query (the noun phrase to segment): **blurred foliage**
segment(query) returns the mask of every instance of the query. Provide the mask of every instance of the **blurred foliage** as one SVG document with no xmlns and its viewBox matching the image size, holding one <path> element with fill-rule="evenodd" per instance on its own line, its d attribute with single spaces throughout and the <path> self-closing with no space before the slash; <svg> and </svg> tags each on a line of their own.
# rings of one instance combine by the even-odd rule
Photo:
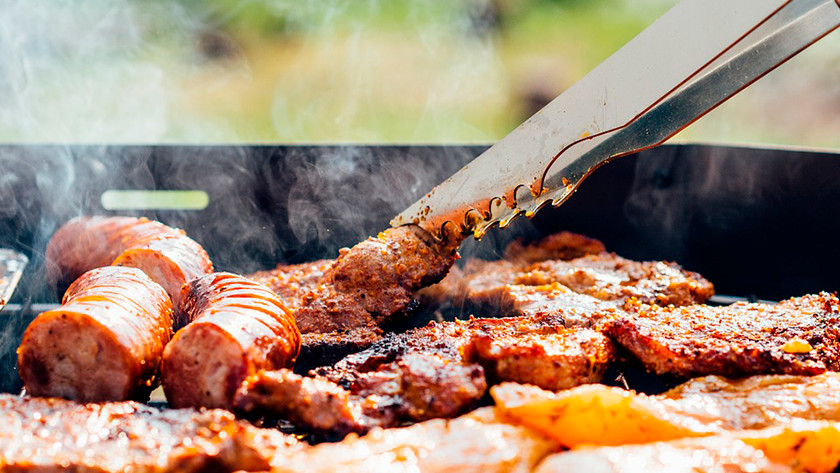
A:
<svg viewBox="0 0 840 473">
<path fill-rule="evenodd" d="M 59 0 L 13 1 L 0 18 L 0 102 L 0 141 L 195 142 L 491 142 L 498 139 L 585 74 L 675 4 L 676 0 L 319 0 L 303 2 L 288 0 L 89 0 L 81 4 Z M 840 49 L 835 34 L 688 129 L 683 139 L 777 142 L 840 147 L 840 82 L 835 79 L 840 68 Z"/>
</svg>

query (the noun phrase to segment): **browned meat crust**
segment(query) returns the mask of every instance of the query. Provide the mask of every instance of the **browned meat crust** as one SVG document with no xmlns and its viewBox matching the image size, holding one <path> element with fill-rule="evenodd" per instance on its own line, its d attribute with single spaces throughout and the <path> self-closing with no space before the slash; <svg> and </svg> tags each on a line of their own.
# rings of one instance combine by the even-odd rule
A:
<svg viewBox="0 0 840 473">
<path fill-rule="evenodd" d="M 608 333 L 640 360 L 649 371 L 683 377 L 711 374 L 738 376 L 757 374 L 799 374 L 812 375 L 828 370 L 840 370 L 840 339 L 838 329 L 840 305 L 836 296 L 825 293 L 790 299 L 775 305 L 758 303 L 737 303 L 722 308 L 701 305 L 685 307 L 665 307 L 636 303 L 628 307 L 633 313 L 608 323 Z"/>
<path fill-rule="evenodd" d="M 534 285 L 542 285 L 558 282 L 577 292 L 603 300 L 625 301 L 631 298 L 648 303 L 663 305 L 686 305 L 703 303 L 715 293 L 712 284 L 700 275 L 683 269 L 675 263 L 661 262 L 639 262 L 628 260 L 611 253 L 585 256 L 571 261 L 552 260 L 530 265 L 523 274 L 518 274 L 515 279 L 515 284 Z"/>
<path fill-rule="evenodd" d="M 486 321 L 464 349 L 464 359 L 481 363 L 490 382 L 510 381 L 531 384 L 552 390 L 566 389 L 584 383 L 601 381 L 607 368 L 615 355 L 612 343 L 600 333 L 586 329 L 558 329 L 549 325 L 527 329 L 521 326 L 513 327 L 503 319 Z"/>
<path fill-rule="evenodd" d="M 316 262 L 294 265 L 279 265 L 273 270 L 254 273 L 248 277 L 267 286 L 280 297 L 293 312 L 297 326 L 302 335 L 301 350 L 295 366 L 296 371 L 304 373 L 312 368 L 335 362 L 349 354 L 366 349 L 381 338 L 382 332 L 373 319 L 352 297 L 335 291 L 332 285 L 324 284 L 325 276 L 336 260 L 321 260 Z"/>
<path fill-rule="evenodd" d="M 606 337 L 592 329 L 564 327 L 563 316 L 545 315 L 527 318 L 489 319 L 435 323 L 398 335 L 390 335 L 366 350 L 348 356 L 334 365 L 313 370 L 311 378 L 300 377 L 289 372 L 261 373 L 248 379 L 236 396 L 237 406 L 244 411 L 264 412 L 286 418 L 304 428 L 342 434 L 352 431 L 364 432 L 373 426 L 387 427 L 438 417 L 452 417 L 472 407 L 486 392 L 488 381 L 485 372 L 490 374 L 489 381 L 512 380 L 536 384 L 553 390 L 601 380 L 614 354 L 612 345 Z"/>
<path fill-rule="evenodd" d="M 634 262 L 609 253 L 599 253 L 567 261 L 561 260 L 548 260 L 528 265 L 506 260 L 488 262 L 479 260 L 468 261 L 465 266 L 459 289 L 467 307 L 477 312 L 496 313 L 507 316 L 518 316 L 558 305 L 554 302 L 568 297 L 563 294 L 570 291 L 613 303 L 618 308 L 631 298 L 661 305 L 686 305 L 705 302 L 714 293 L 712 284 L 697 274 L 684 270 L 674 263 L 656 262 Z"/>
<path fill-rule="evenodd" d="M 183 287 L 181 312 L 193 321 L 177 333 L 164 350 L 162 369 L 162 381 L 168 402 L 175 407 L 230 407 L 234 393 L 246 376 L 265 369 L 278 369 L 292 366 L 299 352 L 301 339 L 291 312 L 270 289 L 249 279 L 230 273 L 213 273 L 193 280 Z"/>
<path fill-rule="evenodd" d="M 0 470 L 26 472 L 142 472 L 260 471 L 269 469 L 272 456 L 303 449 L 294 439 L 278 432 L 263 431 L 237 420 L 228 412 L 220 410 L 201 411 L 168 409 L 163 411 L 135 402 L 121 402 L 98 404 L 80 404 L 59 399 L 37 398 L 24 398 L 0 393 Z"/>
<path fill-rule="evenodd" d="M 528 265 L 539 261 L 560 259 L 567 260 L 578 258 L 586 255 L 603 253 L 605 249 L 602 242 L 577 234 L 563 231 L 546 237 L 540 240 L 526 245 L 516 240 L 507 246 L 504 260 L 490 261 L 476 259 L 468 260 L 463 269 L 454 268 L 440 283 L 421 290 L 418 295 L 426 310 L 433 305 L 441 306 L 449 304 L 455 307 L 463 307 L 465 302 L 471 302 L 469 309 L 479 313 L 492 312 L 502 316 L 524 315 L 505 303 L 510 303 L 509 292 L 511 288 L 505 286 L 513 284 L 517 274 L 526 270 Z"/>
<path fill-rule="evenodd" d="M 286 266 L 281 264 L 274 271 L 257 273 L 249 277 L 264 282 L 276 292 L 293 300 L 289 305 L 294 310 L 298 326 L 302 333 L 325 333 L 356 329 L 362 327 L 376 327 L 389 322 L 393 316 L 404 312 L 412 301 L 415 290 L 439 281 L 458 258 L 457 247 L 451 243 L 437 241 L 419 227 L 407 226 L 389 229 L 350 248 L 341 250 L 338 258 L 332 262 L 324 260 L 310 264 Z"/>
<path fill-rule="evenodd" d="M 165 289 L 177 308 L 180 301 L 180 289 L 185 282 L 204 274 L 212 272 L 213 266 L 205 250 L 182 231 L 145 218 L 119 217 L 77 217 L 67 222 L 55 232 L 47 247 L 46 254 L 47 279 L 61 291 L 80 275 L 88 270 L 109 265 L 135 267 L 142 270 Z"/>
<path fill-rule="evenodd" d="M 278 295 L 290 309 L 297 310 L 302 295 L 315 289 L 323 278 L 328 268 L 334 264 L 334 260 L 319 260 L 313 262 L 293 265 L 279 264 L 274 270 L 262 271 L 247 276 L 247 277 L 265 285 Z"/>
<path fill-rule="evenodd" d="M 562 231 L 526 245 L 519 241 L 515 241 L 508 245 L 505 252 L 505 259 L 525 263 L 533 263 L 548 260 L 569 260 L 592 254 L 598 254 L 606 251 L 604 244 L 598 240 L 581 235 L 566 231 Z"/>
<path fill-rule="evenodd" d="M 294 367 L 296 373 L 306 373 L 310 370 L 317 367 L 334 364 L 346 356 L 366 349 L 382 339 L 382 332 L 379 328 L 363 327 L 354 330 L 322 333 L 317 332 L 302 334 L 302 348 Z"/>
<path fill-rule="evenodd" d="M 249 277 L 264 282 L 286 300 L 290 300 L 289 306 L 294 312 L 298 328 L 302 334 L 335 334 L 331 336 L 304 337 L 301 357 L 305 361 L 325 352 L 341 355 L 366 348 L 381 335 L 381 327 L 411 307 L 415 290 L 439 281 L 457 259 L 457 243 L 436 241 L 419 227 L 407 226 L 387 230 L 351 248 L 342 250 L 336 260 L 289 266 L 281 265 L 272 271 L 257 273 Z M 342 334 L 350 333 L 350 343 L 344 342 Z M 328 346 L 332 342 L 339 342 L 334 346 Z"/>
<path fill-rule="evenodd" d="M 28 327 L 18 350 L 19 372 L 28 393 L 39 396 L 56 396 L 85 401 L 140 399 L 147 398 L 149 393 L 158 383 L 158 370 L 164 347 L 171 337 L 173 309 L 169 298 L 162 288 L 138 269 L 119 267 L 103 267 L 86 272 L 70 286 L 60 307 L 40 314 Z"/>
<path fill-rule="evenodd" d="M 406 423 L 435 418 L 451 418 L 468 410 L 486 391 L 487 386 L 480 365 L 453 363 L 433 355 L 411 354 L 397 362 L 384 365 L 377 370 L 361 374 L 354 379 L 354 384 L 346 389 L 321 376 L 304 377 L 287 370 L 261 372 L 246 379 L 236 398 L 237 408 L 244 412 L 256 412 L 281 416 L 296 425 L 309 430 L 341 435 L 353 432 L 363 433 L 374 427 L 393 427 Z"/>
<path fill-rule="evenodd" d="M 389 322 L 395 314 L 403 313 L 409 305 L 416 290 L 440 280 L 459 256 L 453 247 L 436 241 L 418 227 L 409 226 L 390 229 L 349 249 L 343 249 L 334 263 L 324 269 L 323 275 L 316 286 L 302 294 L 297 305 L 296 318 L 303 333 L 349 330 L 361 327 L 374 327 Z"/>
<path fill-rule="evenodd" d="M 435 241 L 433 237 L 417 226 L 405 226 L 387 230 L 349 249 L 342 250 L 328 277 L 330 282 L 338 292 L 352 296 L 380 324 L 388 321 L 392 315 L 403 312 L 412 300 L 415 290 L 439 282 L 458 258 L 456 248 L 450 243 Z"/>
</svg>

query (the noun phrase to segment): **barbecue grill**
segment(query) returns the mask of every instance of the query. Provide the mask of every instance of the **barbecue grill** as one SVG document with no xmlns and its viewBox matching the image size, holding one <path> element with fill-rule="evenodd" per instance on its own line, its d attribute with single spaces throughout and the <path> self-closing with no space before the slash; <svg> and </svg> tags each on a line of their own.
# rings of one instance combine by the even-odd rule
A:
<svg viewBox="0 0 840 473">
<path fill-rule="evenodd" d="M 15 353 L 22 331 L 34 316 L 59 300 L 43 283 L 43 251 L 52 232 L 67 219 L 83 214 L 143 215 L 183 229 L 206 248 L 218 269 L 243 273 L 269 268 L 280 262 L 292 263 L 334 257 L 340 247 L 349 246 L 387 227 L 390 218 L 484 150 L 483 146 L 55 146 L 0 146 L 0 165 L 5 172 L 0 180 L 0 245 L 23 252 L 31 259 L 17 292 L 0 315 L 4 329 L 0 344 L 0 389 L 16 393 L 21 387 L 15 371 Z M 718 293 L 731 298 L 779 299 L 812 292 L 836 290 L 840 283 L 840 247 L 835 242 L 840 229 L 840 154 L 825 151 L 685 144 L 666 145 L 616 160 L 595 172 L 569 201 L 557 209 L 544 209 L 532 220 L 521 219 L 505 230 L 494 229 L 480 243 L 470 239 L 461 247 L 464 257 L 496 258 L 514 237 L 531 238 L 565 229 L 601 239 L 611 251 L 636 260 L 674 260 L 714 281 Z M 199 191 L 206 193 L 206 208 L 142 209 L 130 201 L 103 204 L 103 194 L 108 190 Z"/>
</svg>

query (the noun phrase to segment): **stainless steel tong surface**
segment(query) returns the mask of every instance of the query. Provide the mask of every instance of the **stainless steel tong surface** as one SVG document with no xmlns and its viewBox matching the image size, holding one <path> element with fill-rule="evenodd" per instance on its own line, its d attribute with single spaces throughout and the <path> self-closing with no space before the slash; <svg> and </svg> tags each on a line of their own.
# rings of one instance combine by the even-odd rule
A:
<svg viewBox="0 0 840 473">
<path fill-rule="evenodd" d="M 448 232 L 473 233 L 479 238 L 494 224 L 508 225 L 518 214 L 532 215 L 545 204 L 560 205 L 575 191 L 585 177 L 609 160 L 661 144 L 721 103 L 840 26 L 840 0 L 684 0 L 553 101 L 480 156 L 397 216 L 391 223 L 395 226 L 414 223 L 437 235 L 446 227 Z"/>
<path fill-rule="evenodd" d="M 0 311 L 8 303 L 21 278 L 24 269 L 28 262 L 28 258 L 24 255 L 18 252 L 8 249 L 0 249 Z"/>
</svg>

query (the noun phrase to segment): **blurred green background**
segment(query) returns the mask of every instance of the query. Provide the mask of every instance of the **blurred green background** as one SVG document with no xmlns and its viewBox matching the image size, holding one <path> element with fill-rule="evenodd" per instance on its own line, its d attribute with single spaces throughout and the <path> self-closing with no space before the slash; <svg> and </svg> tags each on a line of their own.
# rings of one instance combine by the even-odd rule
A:
<svg viewBox="0 0 840 473">
<path fill-rule="evenodd" d="M 497 141 L 546 102 L 564 90 L 676 3 L 672 0 L 364 0 L 349 1 L 231 0 L 7 1 L 0 19 L 0 142 L 161 143 L 165 142 L 334 143 L 338 142 L 445 143 Z M 840 33 L 833 34 L 682 133 L 677 139 L 840 147 Z"/>
</svg>

